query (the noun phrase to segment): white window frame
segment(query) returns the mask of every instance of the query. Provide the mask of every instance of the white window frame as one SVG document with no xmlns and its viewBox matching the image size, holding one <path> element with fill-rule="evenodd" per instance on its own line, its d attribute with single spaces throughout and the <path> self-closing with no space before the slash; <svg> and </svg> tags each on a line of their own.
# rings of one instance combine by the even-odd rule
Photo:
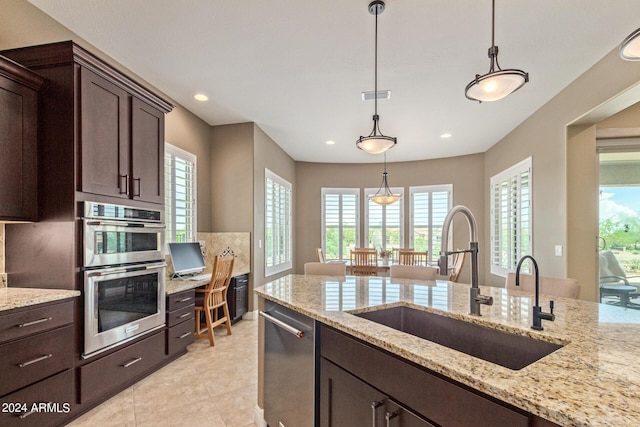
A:
<svg viewBox="0 0 640 427">
<path fill-rule="evenodd" d="M 191 186 L 191 216 L 192 230 L 188 231 L 186 241 L 192 242 L 197 240 L 197 155 L 165 142 L 165 163 L 167 154 L 172 158 L 172 167 L 171 171 L 165 170 L 165 181 L 165 222 L 167 226 L 167 233 L 165 233 L 165 241 L 168 243 L 176 241 L 176 217 L 174 213 L 176 209 L 175 202 L 175 168 L 175 158 L 179 158 L 193 164 L 193 170 Z M 166 186 L 168 177 L 170 173 L 170 184 Z M 169 206 L 166 202 L 170 200 Z"/>
<path fill-rule="evenodd" d="M 321 238 L 321 247 L 324 254 L 327 255 L 326 244 L 326 226 L 325 197 L 328 195 L 338 195 L 342 201 L 342 196 L 347 195 L 351 196 L 355 194 L 356 200 L 355 246 L 360 246 L 360 200 L 361 188 L 321 188 L 321 217 L 322 221 Z M 342 202 L 340 204 L 340 208 L 339 241 L 339 252 L 341 259 L 348 259 L 349 255 L 348 248 L 342 248 L 342 233 L 343 227 Z"/>
<path fill-rule="evenodd" d="M 265 168 L 265 223 L 264 232 L 265 250 L 264 254 L 265 262 L 265 277 L 270 276 L 288 270 L 292 268 L 293 244 L 292 232 L 293 210 L 293 197 L 292 184 L 268 169 Z M 277 227 L 273 224 L 270 225 L 275 229 L 277 228 L 276 233 L 284 233 L 285 246 L 282 253 L 279 254 L 280 262 L 270 265 L 270 260 L 267 256 L 267 250 L 270 243 L 267 238 L 267 231 L 269 228 L 267 217 L 270 209 L 268 193 L 270 189 L 269 181 L 285 190 L 285 200 L 280 204 L 279 208 L 284 210 L 281 218 L 285 222 Z M 273 253 L 276 253 L 276 238 L 271 241 Z"/>
<path fill-rule="evenodd" d="M 429 225 L 428 223 L 429 233 L 428 239 L 429 241 L 428 254 L 430 262 L 438 259 L 440 253 L 434 253 L 434 241 L 438 236 L 433 236 L 433 199 L 432 194 L 436 192 L 448 192 L 447 212 L 451 210 L 453 198 L 453 184 L 443 184 L 441 185 L 412 186 L 409 190 L 410 195 L 409 200 L 410 223 L 409 238 L 409 247 L 415 247 L 415 219 L 414 194 L 429 193 Z M 452 247 L 453 233 L 450 231 L 448 238 L 448 247 Z"/>
<path fill-rule="evenodd" d="M 391 206 L 398 204 L 400 205 L 399 219 L 400 225 L 400 234 L 399 238 L 401 247 L 404 246 L 404 220 L 405 206 L 404 187 L 395 187 L 390 188 L 392 193 L 400 196 L 400 200 Z M 379 190 L 379 188 L 365 188 L 364 192 L 365 196 L 364 198 L 365 212 L 364 218 L 365 220 L 365 238 L 363 246 L 368 247 L 370 242 L 369 219 L 369 206 L 370 198 L 376 194 Z M 382 205 L 383 211 L 383 230 L 386 230 L 386 205 Z M 383 249 L 387 250 L 391 250 L 391 248 L 386 248 L 386 235 L 382 238 L 383 244 Z M 381 248 L 375 248 L 379 250 Z"/>
<path fill-rule="evenodd" d="M 515 270 L 518 260 L 525 255 L 531 255 L 533 251 L 533 182 L 532 157 L 528 157 L 517 164 L 497 174 L 490 178 L 489 200 L 490 212 L 490 245 L 489 252 L 491 273 L 499 276 L 506 277 L 508 272 Z M 525 248 L 517 229 L 522 222 L 522 212 L 527 206 L 522 206 L 522 174 L 528 171 L 528 224 L 527 229 L 529 237 L 528 244 Z M 507 249 L 506 254 L 501 250 L 504 242 L 501 231 L 505 226 L 504 217 L 495 209 L 496 201 L 495 187 L 502 184 L 508 185 L 510 191 L 515 193 L 508 197 L 506 203 L 499 199 L 501 213 L 506 209 L 509 213 L 506 218 L 507 236 Z"/>
</svg>

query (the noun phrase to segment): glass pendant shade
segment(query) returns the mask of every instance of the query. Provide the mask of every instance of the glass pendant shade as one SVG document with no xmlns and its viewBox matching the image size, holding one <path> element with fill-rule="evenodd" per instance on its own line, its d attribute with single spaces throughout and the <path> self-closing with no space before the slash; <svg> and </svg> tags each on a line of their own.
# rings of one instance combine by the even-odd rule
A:
<svg viewBox="0 0 640 427">
<path fill-rule="evenodd" d="M 488 73 L 482 76 L 476 74 L 476 78 L 466 86 L 465 94 L 468 99 L 480 101 L 495 101 L 503 98 L 522 87 L 528 80 L 528 75 L 520 70 L 500 70 L 500 71 Z"/>
<path fill-rule="evenodd" d="M 489 102 L 499 100 L 516 91 L 529 81 L 528 73 L 517 69 L 501 69 L 498 60 L 499 49 L 495 44 L 495 0 L 492 0 L 492 44 L 488 51 L 488 56 L 490 59 L 490 64 L 489 73 L 482 75 L 476 75 L 474 79 L 465 87 L 465 95 L 468 99 L 481 102 L 485 101 Z"/>
<path fill-rule="evenodd" d="M 640 28 L 639 28 L 628 36 L 622 43 L 620 47 L 619 52 L 621 58 L 630 61 L 640 61 Z"/>
<path fill-rule="evenodd" d="M 370 197 L 372 202 L 382 205 L 387 205 L 392 204 L 400 200 L 400 196 L 394 195 L 391 191 L 388 184 L 387 178 L 387 174 L 386 169 L 383 173 L 383 178 L 381 186 L 374 196 Z"/>
</svg>

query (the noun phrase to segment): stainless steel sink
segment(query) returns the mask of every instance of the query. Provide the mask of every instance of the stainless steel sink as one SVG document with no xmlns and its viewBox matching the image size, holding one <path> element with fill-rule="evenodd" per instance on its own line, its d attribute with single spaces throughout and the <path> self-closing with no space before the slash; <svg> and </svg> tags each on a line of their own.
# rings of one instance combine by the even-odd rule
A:
<svg viewBox="0 0 640 427">
<path fill-rule="evenodd" d="M 561 348 L 563 346 L 544 341 L 510 333 L 428 312 L 403 306 L 362 313 L 355 315 L 389 327 L 427 340 L 501 366 L 514 370 L 519 370 Z"/>
</svg>

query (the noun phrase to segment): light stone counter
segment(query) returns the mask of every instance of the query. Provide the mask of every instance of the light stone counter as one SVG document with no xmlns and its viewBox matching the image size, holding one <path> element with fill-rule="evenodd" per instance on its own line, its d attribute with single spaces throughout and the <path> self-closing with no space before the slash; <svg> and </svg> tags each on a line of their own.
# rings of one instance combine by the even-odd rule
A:
<svg viewBox="0 0 640 427">
<path fill-rule="evenodd" d="M 290 275 L 266 284 L 255 291 L 259 296 L 276 302 L 469 386 L 503 401 L 561 425 L 572 426 L 640 426 L 640 315 L 640 311 L 582 301 L 541 296 L 540 303 L 544 311 L 548 311 L 550 298 L 555 300 L 555 322 L 543 321 L 544 331 L 530 330 L 532 295 L 500 288 L 481 287 L 482 294 L 494 297 L 494 306 L 481 306 L 482 318 L 468 315 L 468 285 L 441 281 L 429 282 L 378 277 L 359 277 L 333 278 L 326 276 Z M 496 365 L 355 316 L 349 313 L 396 305 L 404 305 L 523 335 L 567 345 L 557 351 L 518 371 Z"/>
<path fill-rule="evenodd" d="M 166 281 L 165 287 L 165 291 L 167 295 L 169 295 L 207 285 L 209 282 L 209 280 L 197 280 L 199 281 L 192 280 L 188 280 L 172 279 Z"/>
<path fill-rule="evenodd" d="M 80 291 L 51 289 L 27 288 L 10 288 L 0 288 L 0 312 L 18 308 L 70 298 L 80 296 Z"/>
</svg>

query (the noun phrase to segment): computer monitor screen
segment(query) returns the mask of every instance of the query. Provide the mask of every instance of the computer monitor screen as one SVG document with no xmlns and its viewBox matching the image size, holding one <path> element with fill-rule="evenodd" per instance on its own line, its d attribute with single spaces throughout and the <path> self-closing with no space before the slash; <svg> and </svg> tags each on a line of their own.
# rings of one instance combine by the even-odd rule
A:
<svg viewBox="0 0 640 427">
<path fill-rule="evenodd" d="M 182 275 L 198 273 L 204 270 L 205 266 L 205 262 L 198 242 L 190 242 L 186 243 L 168 243 L 169 249 L 175 275 Z"/>
</svg>

